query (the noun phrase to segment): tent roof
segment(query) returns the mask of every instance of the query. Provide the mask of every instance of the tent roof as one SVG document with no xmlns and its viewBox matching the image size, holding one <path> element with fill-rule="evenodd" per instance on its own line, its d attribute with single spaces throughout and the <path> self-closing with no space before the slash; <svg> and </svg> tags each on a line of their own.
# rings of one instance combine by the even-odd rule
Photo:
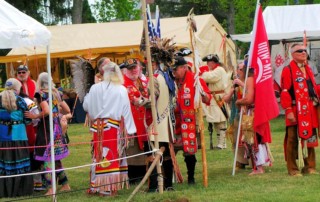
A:
<svg viewBox="0 0 320 202">
<path fill-rule="evenodd" d="M 137 21 L 114 22 L 104 23 L 99 23 L 79 24 L 56 26 L 49 26 L 48 29 L 52 32 L 52 37 L 50 46 L 51 58 L 64 57 L 73 57 L 76 55 L 82 55 L 87 54 L 90 50 L 93 54 L 98 53 L 127 53 L 133 50 L 139 50 L 143 26 L 142 20 Z M 195 16 L 198 30 L 196 35 L 199 39 L 197 43 L 200 51 L 200 55 L 203 55 L 218 51 L 222 40 L 222 36 L 227 33 L 224 30 L 214 17 L 215 16 L 211 15 L 203 15 Z M 187 17 L 178 17 L 176 18 L 169 18 L 161 19 L 161 27 L 162 37 L 173 37 L 178 46 L 189 46 L 190 42 L 189 31 L 186 29 L 187 25 Z M 13 49 L 6 57 L 0 57 L 0 62 L 4 62 L 13 61 L 26 56 L 30 59 L 34 56 L 36 51 L 36 57 L 45 57 L 46 50 L 42 47 L 32 48 L 31 47 Z M 227 47 L 234 52 L 235 50 L 235 45 L 231 40 L 227 39 Z"/>
<path fill-rule="evenodd" d="M 301 5 L 279 6 L 269 6 L 265 8 L 263 14 L 265 25 L 269 40 L 275 40 L 290 39 L 299 38 L 303 37 L 304 30 L 306 33 L 307 37 L 320 37 L 320 21 L 318 19 L 320 12 L 320 4 L 311 4 L 309 5 Z M 251 34 L 240 34 L 238 35 L 232 35 L 232 39 L 241 41 L 246 42 L 251 42 Z"/>
<path fill-rule="evenodd" d="M 50 40 L 51 34 L 47 28 L 43 25 L 27 15 L 23 13 L 5 1 L 4 0 L 0 0 L 0 48 L 3 49 L 8 48 L 12 48 L 30 46 L 36 46 L 40 45 L 44 46 L 48 45 Z"/>
</svg>

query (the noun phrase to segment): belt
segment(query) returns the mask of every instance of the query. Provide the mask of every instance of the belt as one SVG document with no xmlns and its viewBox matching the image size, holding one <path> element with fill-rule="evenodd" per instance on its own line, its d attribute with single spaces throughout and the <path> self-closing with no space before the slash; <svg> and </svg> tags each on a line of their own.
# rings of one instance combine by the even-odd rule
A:
<svg viewBox="0 0 320 202">
<path fill-rule="evenodd" d="M 313 101 L 313 106 L 318 106 L 319 103 L 317 101 Z M 296 105 L 296 100 L 292 100 L 291 104 L 294 105 Z"/>
<path fill-rule="evenodd" d="M 102 126 L 100 127 L 107 127 L 107 125 L 108 125 L 118 128 L 120 126 L 120 122 L 119 120 L 115 120 L 108 118 L 98 118 L 92 123 L 91 127 L 95 129 L 99 128 L 98 127 L 98 120 Z"/>
<path fill-rule="evenodd" d="M 0 124 L 3 125 L 8 125 L 6 126 L 13 125 L 21 124 L 24 122 L 20 121 L 0 121 Z"/>
<path fill-rule="evenodd" d="M 218 91 L 211 91 L 212 94 L 222 94 L 226 92 L 224 90 L 220 90 Z"/>
</svg>

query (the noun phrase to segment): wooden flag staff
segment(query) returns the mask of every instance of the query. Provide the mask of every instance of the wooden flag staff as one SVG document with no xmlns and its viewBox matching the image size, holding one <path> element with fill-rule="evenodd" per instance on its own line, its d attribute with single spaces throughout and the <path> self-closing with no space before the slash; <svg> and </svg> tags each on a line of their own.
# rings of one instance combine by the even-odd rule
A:
<svg viewBox="0 0 320 202">
<path fill-rule="evenodd" d="M 199 127 L 198 129 L 200 133 L 201 147 L 202 156 L 203 174 L 203 183 L 204 187 L 208 187 L 208 180 L 207 167 L 206 150 L 205 145 L 204 130 L 203 113 L 201 101 L 199 101 L 199 104 L 197 114 L 198 117 L 197 118 Z M 195 58 L 196 53 L 195 50 L 196 49 L 195 44 L 195 39 L 194 32 L 196 32 L 196 26 L 195 22 L 193 18 L 193 8 L 192 8 L 189 13 L 187 19 L 189 26 L 190 39 L 191 49 L 193 53 L 193 72 L 195 72 L 196 59 Z"/>
<path fill-rule="evenodd" d="M 151 100 L 151 107 L 153 124 L 154 140 L 154 149 L 158 151 L 156 155 L 156 156 L 143 179 L 130 196 L 127 201 L 130 201 L 135 194 L 145 182 L 148 178 L 150 175 L 156 164 L 158 177 L 158 189 L 160 194 L 164 193 L 163 192 L 163 178 L 161 170 L 160 162 L 160 158 L 164 152 L 165 148 L 161 148 L 160 152 L 157 150 L 159 150 L 159 145 L 157 133 L 157 119 L 155 106 L 154 81 L 152 67 L 151 61 L 150 42 L 149 38 L 148 29 L 146 9 L 146 2 L 145 0 L 141 0 L 143 19 L 145 43 L 146 47 L 147 67 L 149 75 L 150 96 Z"/>
</svg>

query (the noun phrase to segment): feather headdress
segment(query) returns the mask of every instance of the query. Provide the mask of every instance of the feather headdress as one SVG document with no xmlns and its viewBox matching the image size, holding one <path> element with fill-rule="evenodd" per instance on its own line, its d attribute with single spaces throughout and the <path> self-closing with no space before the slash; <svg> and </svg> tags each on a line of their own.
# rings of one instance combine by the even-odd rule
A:
<svg viewBox="0 0 320 202">
<path fill-rule="evenodd" d="M 152 60 L 157 62 L 159 63 L 163 63 L 165 67 L 170 67 L 174 61 L 174 54 L 176 51 L 176 47 L 174 42 L 173 44 L 173 38 L 164 38 L 160 39 L 158 38 L 151 42 L 151 48 L 150 48 Z"/>
<path fill-rule="evenodd" d="M 83 100 L 85 96 L 89 91 L 91 87 L 94 83 L 94 74 L 95 72 L 90 62 L 79 56 L 76 57 L 80 59 L 78 60 L 70 60 L 71 74 L 72 72 L 74 86 L 79 98 L 80 102 L 83 102 Z"/>
</svg>

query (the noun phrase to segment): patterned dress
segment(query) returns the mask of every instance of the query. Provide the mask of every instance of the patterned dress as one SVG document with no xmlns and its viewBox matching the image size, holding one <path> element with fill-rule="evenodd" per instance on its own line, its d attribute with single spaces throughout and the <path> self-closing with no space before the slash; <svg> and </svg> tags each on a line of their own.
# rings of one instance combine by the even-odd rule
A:
<svg viewBox="0 0 320 202">
<path fill-rule="evenodd" d="M 50 133 L 49 116 L 45 116 L 47 117 L 40 118 L 40 121 L 38 125 L 36 141 L 34 146 L 46 146 L 42 147 L 35 148 L 35 159 L 39 161 L 44 161 L 44 168 L 47 172 L 51 170 L 51 164 L 50 166 L 51 158 Z M 55 147 L 54 152 L 56 164 L 55 169 L 63 169 L 60 159 L 61 160 L 69 155 L 69 152 L 64 136 L 62 135 L 62 131 L 59 118 L 59 113 L 58 104 L 60 100 L 55 99 L 53 95 L 53 99 L 51 108 L 53 115 L 53 129 L 54 143 Z M 45 101 L 49 103 L 49 96 L 47 91 L 40 91 L 35 94 L 35 99 L 36 97 L 38 103 Z M 67 183 L 67 179 L 64 171 L 56 173 L 59 180 L 58 183 L 63 185 Z M 51 175 L 47 173 L 46 178 L 48 185 L 51 185 Z M 59 95 L 56 96 L 60 98 Z"/>
<path fill-rule="evenodd" d="M 16 96 L 16 104 L 18 109 L 14 111 L 7 111 L 2 105 L 0 95 L 0 148 L 3 148 L 0 151 L 0 176 L 5 176 L 29 173 L 31 171 L 29 154 L 28 145 L 28 141 L 25 124 L 27 120 L 24 119 L 24 111 L 27 111 L 27 105 L 22 97 Z M 15 177 L 7 178 L 0 178 L 0 198 L 5 197 L 15 197 L 29 195 L 33 194 L 33 179 L 32 174 L 28 176 Z M 18 147 L 25 147 L 15 149 L 14 148 Z"/>
</svg>

